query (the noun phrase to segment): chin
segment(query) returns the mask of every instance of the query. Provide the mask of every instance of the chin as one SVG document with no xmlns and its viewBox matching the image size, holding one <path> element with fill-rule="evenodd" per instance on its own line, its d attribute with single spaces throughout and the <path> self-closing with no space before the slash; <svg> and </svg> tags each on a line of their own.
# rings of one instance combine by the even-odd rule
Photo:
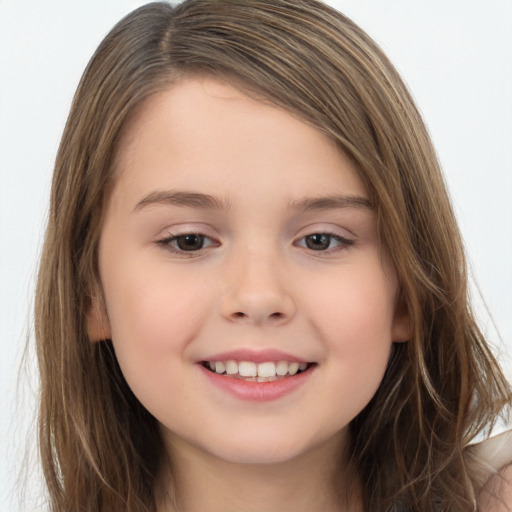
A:
<svg viewBox="0 0 512 512">
<path fill-rule="evenodd" d="M 286 447 L 270 445 L 269 443 L 259 443 L 250 447 L 244 446 L 231 446 L 228 450 L 217 451 L 214 455 L 228 462 L 239 464 L 250 465 L 262 464 L 264 465 L 284 463 L 294 459 L 302 454 L 304 451 L 297 447 Z"/>
<path fill-rule="evenodd" d="M 245 432 L 246 435 L 239 435 L 217 440 L 215 443 L 210 442 L 202 448 L 215 457 L 231 463 L 250 465 L 260 465 L 281 464 L 307 456 L 323 446 L 331 443 L 332 439 L 317 439 L 306 436 L 290 436 L 290 431 L 284 432 L 276 432 L 260 431 L 258 432 Z"/>
</svg>

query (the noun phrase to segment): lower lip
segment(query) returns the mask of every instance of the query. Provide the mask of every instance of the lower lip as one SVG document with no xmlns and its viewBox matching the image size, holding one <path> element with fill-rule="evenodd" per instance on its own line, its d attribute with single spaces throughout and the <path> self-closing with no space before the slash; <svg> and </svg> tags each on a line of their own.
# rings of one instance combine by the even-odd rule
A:
<svg viewBox="0 0 512 512">
<path fill-rule="evenodd" d="M 260 382 L 247 381 L 212 372 L 208 370 L 200 364 L 198 366 L 207 379 L 213 384 L 222 390 L 242 400 L 262 402 L 276 400 L 291 393 L 301 386 L 307 381 L 314 371 L 314 367 L 298 374 L 271 382 Z"/>
</svg>

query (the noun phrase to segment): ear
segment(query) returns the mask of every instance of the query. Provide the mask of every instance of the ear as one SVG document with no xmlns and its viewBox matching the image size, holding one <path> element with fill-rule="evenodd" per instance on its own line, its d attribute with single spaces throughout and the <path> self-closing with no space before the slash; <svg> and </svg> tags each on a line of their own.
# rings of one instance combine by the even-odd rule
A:
<svg viewBox="0 0 512 512">
<path fill-rule="evenodd" d="M 392 332 L 392 342 L 405 342 L 409 341 L 412 337 L 413 333 L 413 328 L 411 320 L 408 309 L 403 300 L 399 300 L 397 304 L 393 321 Z"/>
<path fill-rule="evenodd" d="M 90 342 L 97 342 L 109 339 L 111 339 L 111 329 L 110 324 L 102 291 L 96 288 L 95 293 L 91 294 L 89 308 L 87 312 L 87 329 Z"/>
</svg>

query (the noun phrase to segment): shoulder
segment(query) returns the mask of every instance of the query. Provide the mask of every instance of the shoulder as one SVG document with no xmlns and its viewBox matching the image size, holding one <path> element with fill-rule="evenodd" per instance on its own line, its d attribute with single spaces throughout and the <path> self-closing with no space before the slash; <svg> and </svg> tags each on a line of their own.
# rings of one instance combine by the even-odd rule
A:
<svg viewBox="0 0 512 512">
<path fill-rule="evenodd" d="M 511 463 L 489 478 L 480 491 L 478 496 L 479 512 L 508 512 L 512 511 L 512 463 Z"/>
<path fill-rule="evenodd" d="M 480 512 L 507 512 L 512 511 L 512 430 L 497 436 L 489 439 L 473 447 L 472 452 L 483 472 L 482 485 L 479 492 L 478 501 Z"/>
</svg>

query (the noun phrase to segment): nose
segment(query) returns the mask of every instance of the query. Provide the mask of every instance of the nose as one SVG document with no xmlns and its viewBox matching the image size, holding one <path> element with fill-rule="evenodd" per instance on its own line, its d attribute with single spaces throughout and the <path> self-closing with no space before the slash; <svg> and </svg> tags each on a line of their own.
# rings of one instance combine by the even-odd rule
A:
<svg viewBox="0 0 512 512">
<path fill-rule="evenodd" d="M 278 258 L 262 254 L 263 251 L 253 252 L 246 251 L 243 255 L 239 255 L 227 268 L 225 285 L 227 284 L 221 303 L 221 312 L 222 316 L 232 322 L 256 325 L 280 325 L 285 324 L 291 320 L 295 314 L 295 302 L 290 292 L 291 284 L 286 277 L 287 273 L 279 263 Z"/>
</svg>

